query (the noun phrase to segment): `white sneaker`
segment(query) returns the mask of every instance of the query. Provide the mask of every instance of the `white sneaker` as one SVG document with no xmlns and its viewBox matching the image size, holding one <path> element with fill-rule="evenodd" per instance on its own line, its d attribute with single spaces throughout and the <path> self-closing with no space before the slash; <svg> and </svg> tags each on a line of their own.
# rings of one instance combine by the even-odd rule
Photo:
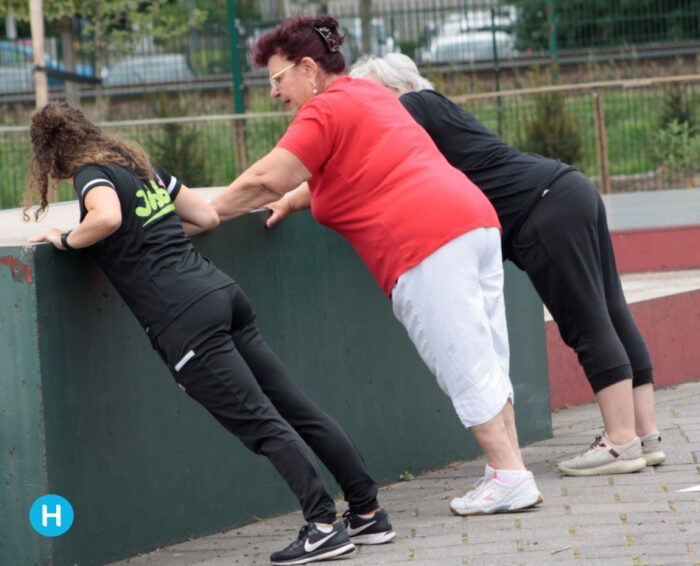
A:
<svg viewBox="0 0 700 566">
<path fill-rule="evenodd" d="M 462 499 L 469 498 L 467 499 L 472 499 L 477 496 L 483 487 L 488 481 L 485 476 L 479 479 L 474 485 L 473 489 L 467 492 Z"/>
<path fill-rule="evenodd" d="M 608 438 L 604 431 L 600 436 L 597 437 L 589 449 L 584 453 L 571 459 L 560 462 L 557 466 L 563 475 L 580 476 L 602 475 L 637 472 L 646 466 L 647 462 L 643 456 L 642 445 L 640 440 L 637 436 L 627 444 L 620 446 L 613 444 Z"/>
<path fill-rule="evenodd" d="M 495 477 L 488 479 L 482 478 L 475 488 L 460 498 L 453 499 L 450 504 L 450 509 L 454 514 L 463 516 L 515 511 L 528 508 L 542 503 L 543 499 L 537 487 L 532 473 L 528 471 L 523 476 L 521 480 L 513 484 L 505 483 Z"/>
<path fill-rule="evenodd" d="M 654 466 L 659 465 L 665 462 L 666 456 L 661 447 L 661 437 L 658 431 L 653 432 L 640 437 L 643 451 L 643 456 L 648 466 Z"/>
</svg>

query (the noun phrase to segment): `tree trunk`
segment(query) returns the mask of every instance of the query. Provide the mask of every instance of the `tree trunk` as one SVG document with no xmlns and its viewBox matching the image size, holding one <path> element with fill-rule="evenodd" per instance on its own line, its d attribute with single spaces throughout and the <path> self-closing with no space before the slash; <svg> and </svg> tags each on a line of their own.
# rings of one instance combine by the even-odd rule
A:
<svg viewBox="0 0 700 566">
<path fill-rule="evenodd" d="M 8 39 L 12 40 L 17 39 L 17 33 L 16 22 L 12 6 L 8 6 L 5 18 L 5 23 L 6 35 Z"/>
<path fill-rule="evenodd" d="M 64 70 L 71 73 L 76 73 L 76 56 L 74 46 L 75 32 L 74 19 L 69 16 L 62 18 L 60 23 L 61 33 L 61 45 L 63 57 Z M 80 104 L 79 87 L 78 83 L 70 81 L 65 81 L 64 84 L 66 101 L 77 108 Z"/>
<path fill-rule="evenodd" d="M 283 20 L 290 17 L 290 11 L 289 0 L 278 0 L 277 4 L 277 8 L 278 12 L 277 15 L 279 20 Z"/>
<path fill-rule="evenodd" d="M 360 11 L 362 35 L 362 49 L 363 55 L 371 55 L 371 50 L 372 31 L 371 20 L 372 16 L 371 12 L 372 4 L 372 0 L 361 0 L 360 5 Z"/>
<path fill-rule="evenodd" d="M 93 32 L 94 54 L 94 62 L 95 73 L 97 77 L 101 76 L 102 68 L 106 60 L 106 53 L 107 49 L 103 45 L 103 33 L 102 24 L 96 24 Z M 95 100 L 94 117 L 96 121 L 101 121 L 106 119 L 109 102 L 105 94 L 102 83 L 101 82 L 96 85 L 95 96 Z"/>
<path fill-rule="evenodd" d="M 43 67 L 45 63 L 44 44 L 44 29 L 43 6 L 42 0 L 30 0 L 30 20 L 34 65 Z M 48 85 L 46 73 L 42 71 L 35 71 L 34 75 L 35 89 L 36 107 L 40 108 L 47 104 L 49 100 L 48 95 Z"/>
</svg>

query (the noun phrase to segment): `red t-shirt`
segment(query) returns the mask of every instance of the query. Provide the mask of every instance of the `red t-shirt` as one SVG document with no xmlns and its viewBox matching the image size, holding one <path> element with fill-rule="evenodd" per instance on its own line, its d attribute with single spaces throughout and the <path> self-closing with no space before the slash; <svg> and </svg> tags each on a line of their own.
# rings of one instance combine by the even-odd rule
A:
<svg viewBox="0 0 700 566">
<path fill-rule="evenodd" d="M 457 236 L 480 227 L 500 227 L 495 211 L 481 191 L 458 170 L 449 165 L 422 127 L 417 124 L 395 96 L 384 87 L 372 81 L 342 77 L 333 82 L 323 94 L 315 97 L 301 108 L 277 146 L 291 152 L 301 160 L 313 175 L 309 181 L 312 214 L 318 222 L 335 230 L 349 240 L 388 296 L 400 275 Z"/>
</svg>

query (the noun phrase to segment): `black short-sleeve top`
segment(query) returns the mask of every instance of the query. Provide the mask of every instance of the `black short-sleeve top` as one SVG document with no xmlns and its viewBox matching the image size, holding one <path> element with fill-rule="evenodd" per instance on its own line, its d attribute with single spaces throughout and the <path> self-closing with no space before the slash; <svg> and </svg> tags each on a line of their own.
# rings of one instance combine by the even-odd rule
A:
<svg viewBox="0 0 700 566">
<path fill-rule="evenodd" d="M 86 217 L 85 197 L 94 187 L 107 186 L 116 191 L 121 206 L 122 224 L 115 232 L 87 249 L 100 266 L 149 335 L 154 337 L 179 315 L 201 297 L 215 290 L 232 284 L 232 280 L 198 252 L 184 231 L 175 210 L 174 202 L 182 186 L 179 180 L 155 164 L 155 179 L 144 179 L 124 167 L 114 164 L 104 165 L 88 164 L 80 167 L 74 177 L 74 187 L 80 203 L 81 221 Z"/>
</svg>

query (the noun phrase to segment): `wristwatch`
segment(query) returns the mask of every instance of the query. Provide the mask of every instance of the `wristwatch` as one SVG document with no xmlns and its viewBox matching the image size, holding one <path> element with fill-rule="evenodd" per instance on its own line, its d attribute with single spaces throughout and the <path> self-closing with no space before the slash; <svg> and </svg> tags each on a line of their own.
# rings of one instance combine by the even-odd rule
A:
<svg viewBox="0 0 700 566">
<path fill-rule="evenodd" d="M 69 251 L 73 251 L 76 249 L 71 246 L 70 245 L 67 240 L 68 236 L 71 232 L 70 229 L 69 231 L 63 232 L 60 237 L 60 239 L 61 243 L 65 250 Z"/>
</svg>

